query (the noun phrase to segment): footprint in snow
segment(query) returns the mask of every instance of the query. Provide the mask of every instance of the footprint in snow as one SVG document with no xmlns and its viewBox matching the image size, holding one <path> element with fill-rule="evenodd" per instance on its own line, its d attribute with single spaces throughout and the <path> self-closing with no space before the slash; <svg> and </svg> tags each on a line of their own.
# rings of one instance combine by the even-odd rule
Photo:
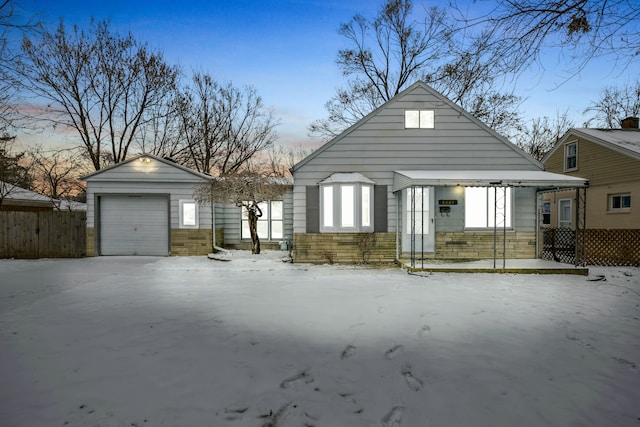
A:
<svg viewBox="0 0 640 427">
<path fill-rule="evenodd" d="M 351 357 L 355 354 L 356 347 L 352 345 L 348 345 L 342 352 L 341 355 L 341 359 L 347 359 Z"/>
<path fill-rule="evenodd" d="M 314 379 L 309 373 L 307 369 L 301 372 L 289 378 L 288 378 L 281 382 L 280 387 L 284 389 L 291 387 L 293 385 L 301 383 L 308 384 L 314 381 Z"/>
<path fill-rule="evenodd" d="M 404 410 L 403 406 L 396 406 L 389 411 L 381 420 L 383 427 L 400 427 Z"/>
<path fill-rule="evenodd" d="M 401 373 L 404 377 L 407 384 L 413 391 L 418 391 L 422 389 L 423 385 L 423 381 L 413 375 L 411 371 L 411 366 L 406 366 L 402 369 Z"/>
<path fill-rule="evenodd" d="M 386 359 L 390 360 L 394 358 L 404 350 L 404 346 L 402 345 L 397 345 L 386 351 L 385 356 Z"/>
<path fill-rule="evenodd" d="M 431 330 L 430 326 L 425 324 L 418 332 L 417 335 L 420 337 L 422 337 L 426 335 L 428 331 L 429 333 Z"/>
</svg>

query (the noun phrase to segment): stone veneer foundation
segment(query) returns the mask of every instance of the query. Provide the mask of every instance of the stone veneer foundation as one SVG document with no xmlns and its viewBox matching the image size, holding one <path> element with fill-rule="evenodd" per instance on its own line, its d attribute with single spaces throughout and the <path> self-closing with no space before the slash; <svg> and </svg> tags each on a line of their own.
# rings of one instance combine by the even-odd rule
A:
<svg viewBox="0 0 640 427">
<path fill-rule="evenodd" d="M 373 263 L 395 263 L 395 233 L 295 233 L 294 238 L 294 261 L 309 263 L 335 263 L 350 264 Z M 369 240 L 375 236 L 375 242 Z"/>
<path fill-rule="evenodd" d="M 365 262 L 365 257 L 368 263 L 392 263 L 396 261 L 396 233 L 295 233 L 294 238 L 294 262 L 359 264 Z M 473 232 L 437 232 L 435 238 L 435 253 L 425 253 L 424 258 L 443 259 L 489 259 L 494 257 L 494 233 L 489 231 Z M 536 258 L 536 232 L 519 232 L 507 231 L 506 236 L 506 258 L 530 259 Z M 503 233 L 497 233 L 497 255 L 502 257 L 503 247 Z M 365 239 L 375 234 L 375 242 L 368 250 Z"/>
</svg>

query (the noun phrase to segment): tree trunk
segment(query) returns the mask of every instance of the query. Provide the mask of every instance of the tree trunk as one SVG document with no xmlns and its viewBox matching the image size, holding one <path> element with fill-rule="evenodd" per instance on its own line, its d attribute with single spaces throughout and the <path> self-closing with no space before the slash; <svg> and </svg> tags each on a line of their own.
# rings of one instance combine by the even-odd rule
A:
<svg viewBox="0 0 640 427">
<path fill-rule="evenodd" d="M 252 254 L 260 254 L 260 243 L 257 228 L 258 219 L 262 216 L 262 212 L 256 203 L 248 208 L 248 220 L 251 238 L 252 242 L 251 246 Z"/>
</svg>

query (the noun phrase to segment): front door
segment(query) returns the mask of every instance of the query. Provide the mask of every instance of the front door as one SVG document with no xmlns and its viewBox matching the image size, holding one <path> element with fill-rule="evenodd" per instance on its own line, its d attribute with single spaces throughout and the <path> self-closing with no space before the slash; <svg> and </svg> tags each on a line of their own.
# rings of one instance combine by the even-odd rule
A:
<svg viewBox="0 0 640 427">
<path fill-rule="evenodd" d="M 433 203 L 434 187 L 429 187 L 415 186 L 403 190 L 403 224 L 402 247 L 404 253 L 414 253 L 416 256 L 422 253 L 434 253 L 435 232 L 434 228 Z"/>
</svg>

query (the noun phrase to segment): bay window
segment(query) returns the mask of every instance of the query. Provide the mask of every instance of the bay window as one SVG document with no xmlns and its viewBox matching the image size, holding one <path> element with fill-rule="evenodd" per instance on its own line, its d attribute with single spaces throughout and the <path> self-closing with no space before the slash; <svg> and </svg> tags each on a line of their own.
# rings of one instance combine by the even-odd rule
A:
<svg viewBox="0 0 640 427">
<path fill-rule="evenodd" d="M 320 183 L 320 194 L 321 232 L 362 232 L 373 231 L 373 182 L 362 175 L 357 173 L 336 173 Z"/>
</svg>

